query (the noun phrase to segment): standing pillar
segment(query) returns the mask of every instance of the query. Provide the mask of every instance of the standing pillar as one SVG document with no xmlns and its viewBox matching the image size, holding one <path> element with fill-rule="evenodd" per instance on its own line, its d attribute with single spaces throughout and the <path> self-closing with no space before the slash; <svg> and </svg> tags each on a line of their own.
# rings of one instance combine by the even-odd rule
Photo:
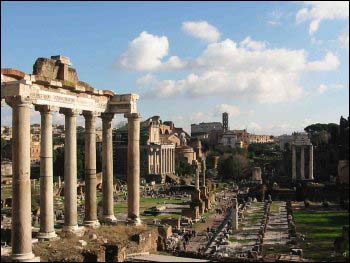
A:
<svg viewBox="0 0 350 263">
<path fill-rule="evenodd" d="M 313 174 L 313 145 L 310 145 L 309 152 L 309 179 L 312 180 L 314 179 Z"/>
<path fill-rule="evenodd" d="M 80 112 L 76 110 L 64 108 L 65 109 L 60 109 L 60 113 L 63 113 L 65 116 L 65 147 L 64 170 L 64 198 L 65 196 L 64 205 L 64 222 L 63 231 L 74 232 L 78 230 L 77 203 L 77 141 L 76 118 Z"/>
<path fill-rule="evenodd" d="M 296 181 L 297 177 L 296 176 L 296 146 L 294 145 L 292 145 L 292 180 L 295 181 Z"/>
<path fill-rule="evenodd" d="M 12 253 L 11 257 L 13 261 L 19 261 L 21 262 L 38 260 L 32 252 L 31 198 L 30 165 L 30 119 L 31 103 L 20 96 L 18 96 L 11 98 L 7 98 L 6 101 L 13 109 L 12 116 L 13 135 L 12 142 L 12 160 L 13 178 L 12 185 L 12 222 L 11 233 Z"/>
<path fill-rule="evenodd" d="M 234 230 L 238 230 L 238 205 L 237 198 L 234 198 L 233 201 L 233 206 L 232 210 L 233 208 L 232 214 L 233 212 L 232 219 L 232 229 Z"/>
<path fill-rule="evenodd" d="M 199 169 L 197 161 L 196 162 L 196 175 L 195 186 L 197 190 L 200 190 L 200 182 Z"/>
<path fill-rule="evenodd" d="M 305 180 L 305 161 L 304 146 L 301 146 L 301 154 L 300 167 L 301 179 L 304 180 Z"/>
<path fill-rule="evenodd" d="M 52 113 L 53 111 L 57 112 L 59 108 L 50 106 L 35 106 L 36 110 L 40 111 L 41 115 L 41 138 L 40 161 L 40 230 L 37 236 L 40 239 L 51 239 L 57 237 L 54 228 L 54 216 L 53 193 L 53 155 L 52 124 Z"/>
<path fill-rule="evenodd" d="M 131 113 L 125 115 L 128 119 L 128 153 L 127 176 L 128 200 L 128 221 L 129 221 L 136 225 L 141 224 L 139 213 L 140 197 L 140 120 L 141 118 L 139 113 Z"/>
<path fill-rule="evenodd" d="M 165 150 L 165 158 L 166 162 L 165 160 L 166 166 L 166 170 L 165 168 L 166 175 L 169 171 L 169 150 L 167 147 Z"/>
<path fill-rule="evenodd" d="M 174 159 L 175 161 L 174 156 L 174 149 L 172 149 L 171 154 L 171 161 L 172 173 L 175 174 L 175 164 Z"/>
<path fill-rule="evenodd" d="M 102 199 L 103 211 L 103 220 L 109 222 L 115 222 L 116 220 L 114 215 L 113 184 L 113 149 L 112 132 L 112 128 L 111 124 L 114 114 L 110 113 L 102 113 L 101 116 L 102 120 L 103 136 L 102 141 L 103 139 L 102 150 L 102 191 L 103 195 Z"/>
<path fill-rule="evenodd" d="M 202 174 L 203 172 L 202 185 L 204 187 L 206 187 L 206 161 L 205 156 L 202 161 Z"/>
<path fill-rule="evenodd" d="M 96 173 L 96 113 L 89 111 L 84 111 L 83 114 L 85 118 L 85 212 L 84 225 L 90 227 L 97 227 L 100 225 L 97 218 L 96 186 L 97 182 Z"/>
<path fill-rule="evenodd" d="M 163 175 L 165 172 L 165 155 L 164 157 L 165 153 L 164 155 L 164 149 L 162 149 L 161 152 L 161 170 L 162 170 L 161 174 Z"/>
</svg>

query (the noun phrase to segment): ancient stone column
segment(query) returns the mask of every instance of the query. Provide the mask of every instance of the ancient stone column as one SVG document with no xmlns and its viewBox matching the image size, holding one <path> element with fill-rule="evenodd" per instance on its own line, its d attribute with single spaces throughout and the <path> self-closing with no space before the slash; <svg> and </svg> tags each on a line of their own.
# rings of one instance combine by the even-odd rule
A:
<svg viewBox="0 0 350 263">
<path fill-rule="evenodd" d="M 78 230 L 77 203 L 77 137 L 76 122 L 77 116 L 81 113 L 80 111 L 66 108 L 60 109 L 60 113 L 63 113 L 65 116 L 65 147 L 64 170 L 64 198 L 65 196 L 64 205 L 64 222 L 63 231 L 74 232 Z"/>
<path fill-rule="evenodd" d="M 34 261 L 35 257 L 32 251 L 31 198 L 30 167 L 30 119 L 31 103 L 24 98 L 18 96 L 11 98 L 6 98 L 6 102 L 13 108 L 12 119 L 13 133 L 12 144 L 12 160 L 13 178 L 12 185 L 12 225 L 11 232 L 12 254 L 11 256 L 13 261 Z"/>
<path fill-rule="evenodd" d="M 97 227 L 100 225 L 97 218 L 97 212 L 96 189 L 97 180 L 96 175 L 96 119 L 97 113 L 90 111 L 84 111 L 83 115 L 85 118 L 85 212 L 84 225 L 91 227 Z"/>
<path fill-rule="evenodd" d="M 139 213 L 140 197 L 140 121 L 141 117 L 140 117 L 139 113 L 124 114 L 128 119 L 128 151 L 127 178 L 128 200 L 128 221 L 136 225 L 141 224 Z"/>
<path fill-rule="evenodd" d="M 206 178 L 206 160 L 204 157 L 202 160 L 202 174 L 203 172 L 202 185 L 204 187 L 206 187 L 206 180 L 205 182 Z"/>
<path fill-rule="evenodd" d="M 195 170 L 196 174 L 195 183 L 195 188 L 198 190 L 200 190 L 200 182 L 199 169 L 197 161 L 196 160 L 196 164 L 195 168 L 196 166 L 196 172 Z"/>
<path fill-rule="evenodd" d="M 164 149 L 161 149 L 161 174 L 164 174 L 165 172 L 164 165 L 165 167 L 165 160 L 164 153 Z"/>
<path fill-rule="evenodd" d="M 304 180 L 305 178 L 305 161 L 304 146 L 301 146 L 301 154 L 300 167 L 301 179 Z"/>
<path fill-rule="evenodd" d="M 40 161 L 40 230 L 37 236 L 40 239 L 51 239 L 57 237 L 54 228 L 54 216 L 53 193 L 53 155 L 52 124 L 52 112 L 58 112 L 58 107 L 54 107 L 46 105 L 41 106 L 37 105 L 35 109 L 41 112 L 41 138 Z"/>
<path fill-rule="evenodd" d="M 233 201 L 233 209 L 232 214 L 233 212 L 232 219 L 232 229 L 234 230 L 238 230 L 238 205 L 237 198 L 234 198 Z"/>
<path fill-rule="evenodd" d="M 296 146 L 294 145 L 292 145 L 292 180 L 295 181 L 297 179 L 296 174 Z"/>
<path fill-rule="evenodd" d="M 102 141 L 103 139 L 102 150 L 102 191 L 103 195 L 102 199 L 103 211 L 103 220 L 109 222 L 115 222 L 116 220 L 114 213 L 113 187 L 113 149 L 112 132 L 112 128 L 111 124 L 114 114 L 110 113 L 102 113 L 101 116 L 102 120 L 103 136 Z"/>
<path fill-rule="evenodd" d="M 169 150 L 167 147 L 165 150 L 165 157 L 166 163 L 165 161 L 166 165 L 165 168 L 165 172 L 168 173 L 169 171 Z"/>
<path fill-rule="evenodd" d="M 309 154 L 309 179 L 312 180 L 314 179 L 313 174 L 313 145 L 310 145 Z"/>
</svg>

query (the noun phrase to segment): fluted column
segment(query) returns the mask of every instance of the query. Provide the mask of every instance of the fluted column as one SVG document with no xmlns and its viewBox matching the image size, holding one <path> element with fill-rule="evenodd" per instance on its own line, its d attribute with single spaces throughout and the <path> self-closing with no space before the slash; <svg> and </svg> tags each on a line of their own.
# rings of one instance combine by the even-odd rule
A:
<svg viewBox="0 0 350 263">
<path fill-rule="evenodd" d="M 309 179 L 312 180 L 314 179 L 313 174 L 313 145 L 310 145 L 309 152 Z"/>
<path fill-rule="evenodd" d="M 57 112 L 59 107 L 54 107 L 46 105 L 41 106 L 36 106 L 35 109 L 41 112 L 41 133 L 40 166 L 40 230 L 37 236 L 40 239 L 49 239 L 57 237 L 54 228 L 54 216 L 53 193 L 53 155 L 52 122 L 52 112 Z"/>
<path fill-rule="evenodd" d="M 296 146 L 294 145 L 292 145 L 292 179 L 294 182 L 297 178 L 296 173 Z"/>
<path fill-rule="evenodd" d="M 113 186 L 113 149 L 112 132 L 112 128 L 111 124 L 114 114 L 110 113 L 102 113 L 101 116 L 102 120 L 103 136 L 102 141 L 103 139 L 102 150 L 102 191 L 103 195 L 102 199 L 103 211 L 103 220 L 108 222 L 112 222 L 116 221 L 114 214 Z"/>
<path fill-rule="evenodd" d="M 301 180 L 304 180 L 305 178 L 305 159 L 304 146 L 301 146 L 301 155 L 300 166 Z"/>
<path fill-rule="evenodd" d="M 124 115 L 128 118 L 128 153 L 127 176 L 128 200 L 128 221 L 134 224 L 141 224 L 139 213 L 140 197 L 140 122 L 141 116 L 137 113 L 132 113 Z"/>
<path fill-rule="evenodd" d="M 12 253 L 11 257 L 13 261 L 32 261 L 35 257 L 32 251 L 31 199 L 30 166 L 30 119 L 31 103 L 24 98 L 17 96 L 12 98 L 6 98 L 6 102 L 12 107 L 12 124 L 13 128 L 12 149 L 12 167 L 13 171 L 12 192 L 12 222 L 11 233 Z"/>
<path fill-rule="evenodd" d="M 96 119 L 97 113 L 90 111 L 84 111 L 83 115 L 85 119 L 85 212 L 84 225 L 91 227 L 97 227 L 100 225 L 97 218 L 97 212 L 96 189 L 97 180 L 96 175 Z"/>
<path fill-rule="evenodd" d="M 65 116 L 65 147 L 64 170 L 64 198 L 65 196 L 64 205 L 64 222 L 63 231 L 73 232 L 78 230 L 77 203 L 77 138 L 76 121 L 77 117 L 81 112 L 76 110 L 68 109 L 60 109 L 60 113 L 63 113 Z"/>
</svg>

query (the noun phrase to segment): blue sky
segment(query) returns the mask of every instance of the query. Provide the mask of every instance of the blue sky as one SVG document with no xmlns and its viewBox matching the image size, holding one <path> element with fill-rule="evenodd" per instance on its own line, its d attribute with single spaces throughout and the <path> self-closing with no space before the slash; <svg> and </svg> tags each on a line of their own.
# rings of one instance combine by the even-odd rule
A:
<svg viewBox="0 0 350 263">
<path fill-rule="evenodd" d="M 1 2 L 1 68 L 12 67 L 30 73 L 36 58 L 60 54 L 70 57 L 80 79 L 99 89 L 111 89 L 118 93 L 140 93 L 139 110 L 144 118 L 157 114 L 164 120 L 173 120 L 175 124 L 189 130 L 190 124 L 205 121 L 221 121 L 221 111 L 230 112 L 229 126 L 233 129 L 246 128 L 251 132 L 259 134 L 269 133 L 274 134 L 290 133 L 295 130 L 302 130 L 306 125 L 317 122 L 338 122 L 340 115 L 349 116 L 349 3 L 256 2 L 71 2 Z M 11 122 L 11 110 L 6 107 L 1 110 L 3 125 Z M 33 112 L 33 122 L 39 122 L 39 114 Z M 57 115 L 56 122 L 62 122 L 63 118 Z M 114 120 L 119 122 L 123 118 L 119 116 Z"/>
</svg>

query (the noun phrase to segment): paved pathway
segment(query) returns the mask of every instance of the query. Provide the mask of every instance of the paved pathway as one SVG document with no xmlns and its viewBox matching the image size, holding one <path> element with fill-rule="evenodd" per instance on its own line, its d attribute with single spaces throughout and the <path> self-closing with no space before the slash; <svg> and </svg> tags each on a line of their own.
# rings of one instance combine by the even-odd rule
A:
<svg viewBox="0 0 350 263">
<path fill-rule="evenodd" d="M 289 241 L 288 228 L 287 214 L 286 207 L 286 203 L 284 202 L 274 202 L 271 204 L 271 208 L 270 215 L 266 230 L 263 244 L 266 245 L 275 245 L 285 244 Z"/>
</svg>

